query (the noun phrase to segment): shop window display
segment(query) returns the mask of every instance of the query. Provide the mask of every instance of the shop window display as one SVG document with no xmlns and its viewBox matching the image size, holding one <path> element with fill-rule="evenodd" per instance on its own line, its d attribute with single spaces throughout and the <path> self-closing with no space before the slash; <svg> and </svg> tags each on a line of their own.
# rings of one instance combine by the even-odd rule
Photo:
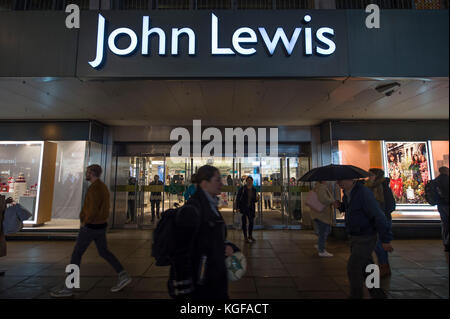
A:
<svg viewBox="0 0 450 319">
<path fill-rule="evenodd" d="M 398 204 L 420 204 L 427 205 L 425 198 L 425 186 L 431 178 L 429 155 L 427 144 L 426 142 L 385 142 L 385 162 L 390 180 L 390 185 L 397 203 Z"/>
<path fill-rule="evenodd" d="M 38 183 L 40 172 L 41 153 L 42 143 L 16 144 L 2 143 L 0 147 L 0 195 L 13 198 L 15 202 L 21 204 L 34 215 L 29 220 L 33 220 L 35 215 L 38 187 Z"/>
<path fill-rule="evenodd" d="M 333 163 L 354 165 L 366 170 L 373 168 L 380 168 L 384 170 L 386 175 L 390 180 L 390 185 L 397 203 L 397 210 L 391 215 L 395 219 L 440 219 L 436 208 L 428 204 L 424 197 L 426 183 L 438 176 L 438 169 L 442 166 L 448 166 L 449 152 L 449 141 L 385 141 L 347 140 L 345 141 L 337 141 L 332 153 Z M 337 212 L 336 219 L 343 219 L 344 215 Z M 337 198 L 340 194 L 340 189 L 334 188 Z"/>
<path fill-rule="evenodd" d="M 84 172 L 86 148 L 87 143 L 82 141 L 5 141 L 0 143 L 0 194 L 14 199 L 15 202 L 21 205 L 32 213 L 31 218 L 24 222 L 25 227 L 35 227 L 39 226 L 48 229 L 79 229 L 79 213 L 81 209 L 84 180 Z"/>
</svg>

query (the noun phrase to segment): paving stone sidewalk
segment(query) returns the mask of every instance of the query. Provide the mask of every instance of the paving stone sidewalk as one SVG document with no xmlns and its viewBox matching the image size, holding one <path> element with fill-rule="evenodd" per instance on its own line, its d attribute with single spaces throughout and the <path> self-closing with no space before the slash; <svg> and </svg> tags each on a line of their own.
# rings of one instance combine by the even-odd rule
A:
<svg viewBox="0 0 450 319">
<path fill-rule="evenodd" d="M 256 243 L 245 244 L 239 231 L 230 230 L 229 239 L 241 247 L 248 260 L 248 270 L 245 277 L 238 281 L 230 284 L 229 290 L 231 299 L 347 299 L 349 291 L 349 285 L 346 274 L 346 261 L 349 255 L 348 243 L 342 240 L 329 239 L 328 250 L 335 255 L 331 258 L 319 258 L 315 249 L 316 237 L 311 231 L 285 230 L 263 230 L 255 232 Z M 99 257 L 94 244 L 90 246 L 83 258 L 81 270 L 81 288 L 77 290 L 75 298 L 85 299 L 112 298 L 155 299 L 168 298 L 167 287 L 168 268 L 155 266 L 150 254 L 152 233 L 148 230 L 113 230 L 108 235 L 108 242 L 111 250 L 120 260 L 126 269 L 133 277 L 133 283 L 120 292 L 112 293 L 108 290 L 115 284 L 116 276 L 112 268 Z M 8 241 L 8 256 L 0 259 L 0 270 L 6 270 L 5 276 L 0 277 L 0 299 L 15 298 L 50 298 L 49 291 L 52 287 L 63 283 L 65 266 L 69 263 L 74 241 Z M 393 273 L 390 279 L 381 281 L 388 294 L 389 298 L 401 299 L 420 298 L 418 299 L 449 299 L 449 279 L 448 256 L 444 251 L 440 240 L 397 240 L 393 242 L 395 251 L 389 256 Z"/>
</svg>

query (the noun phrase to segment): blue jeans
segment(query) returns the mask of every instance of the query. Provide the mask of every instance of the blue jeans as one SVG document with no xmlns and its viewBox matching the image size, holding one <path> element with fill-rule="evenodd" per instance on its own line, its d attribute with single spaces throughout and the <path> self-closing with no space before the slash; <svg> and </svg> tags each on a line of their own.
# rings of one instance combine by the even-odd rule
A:
<svg viewBox="0 0 450 319">
<path fill-rule="evenodd" d="M 378 239 L 374 250 L 377 257 L 378 263 L 380 265 L 389 264 L 388 253 L 382 246 L 382 242 Z M 388 226 L 390 230 L 392 227 L 392 220 L 388 220 Z"/>
<path fill-rule="evenodd" d="M 324 252 L 325 250 L 326 242 L 327 238 L 331 231 L 331 225 L 325 223 L 317 219 L 313 219 L 316 226 L 316 229 L 318 237 L 318 248 L 319 252 Z"/>
</svg>

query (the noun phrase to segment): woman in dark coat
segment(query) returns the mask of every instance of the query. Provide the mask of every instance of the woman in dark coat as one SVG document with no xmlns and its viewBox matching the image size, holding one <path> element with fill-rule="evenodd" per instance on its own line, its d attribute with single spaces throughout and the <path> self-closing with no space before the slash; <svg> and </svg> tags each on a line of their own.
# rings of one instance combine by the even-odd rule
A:
<svg viewBox="0 0 450 319">
<path fill-rule="evenodd" d="M 237 211 L 242 214 L 242 230 L 244 235 L 245 241 L 250 243 L 255 241 L 252 235 L 255 215 L 256 215 L 255 210 L 256 202 L 259 200 L 256 189 L 253 185 L 253 179 L 250 175 L 246 179 L 246 184 L 239 189 L 236 200 L 237 204 Z M 247 234 L 247 219 L 248 221 L 248 237 Z"/>
<path fill-rule="evenodd" d="M 184 206 L 179 209 L 175 220 L 176 230 L 175 244 L 176 248 L 173 264 L 171 266 L 168 284 L 169 293 L 173 298 L 193 300 L 221 300 L 228 299 L 228 280 L 225 262 L 226 256 L 231 256 L 234 252 L 239 250 L 236 246 L 226 240 L 227 230 L 223 218 L 217 208 L 217 195 L 221 194 L 222 182 L 219 170 L 212 166 L 206 165 L 199 168 L 196 176 L 197 190 Z"/>
</svg>

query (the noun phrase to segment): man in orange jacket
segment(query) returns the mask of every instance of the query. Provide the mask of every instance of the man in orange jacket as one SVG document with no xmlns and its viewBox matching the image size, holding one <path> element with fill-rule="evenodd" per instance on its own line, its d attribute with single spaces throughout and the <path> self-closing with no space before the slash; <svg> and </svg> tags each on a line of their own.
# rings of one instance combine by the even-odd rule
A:
<svg viewBox="0 0 450 319">
<path fill-rule="evenodd" d="M 109 192 L 106 185 L 100 179 L 102 168 L 98 165 L 94 164 L 87 167 L 86 178 L 91 184 L 87 191 L 83 207 L 80 216 L 81 226 L 77 240 L 70 263 L 75 265 L 80 266 L 82 256 L 92 241 L 96 244 L 99 253 L 115 270 L 119 276 L 117 285 L 111 288 L 111 292 L 116 292 L 121 290 L 132 281 L 131 277 L 125 270 L 117 258 L 108 250 L 106 238 L 107 222 L 109 214 Z M 51 296 L 56 297 L 69 297 L 73 295 L 72 290 L 65 286 L 60 289 L 51 292 Z"/>
</svg>

